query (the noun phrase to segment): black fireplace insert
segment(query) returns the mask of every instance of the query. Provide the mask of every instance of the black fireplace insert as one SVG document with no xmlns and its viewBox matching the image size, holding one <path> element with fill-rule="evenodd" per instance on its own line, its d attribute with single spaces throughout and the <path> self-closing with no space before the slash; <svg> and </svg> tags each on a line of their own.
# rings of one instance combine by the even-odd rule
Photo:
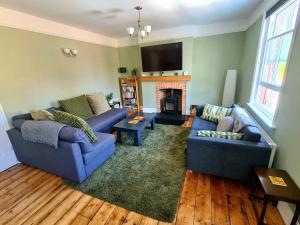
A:
<svg viewBox="0 0 300 225">
<path fill-rule="evenodd" d="M 163 91 L 164 95 L 164 96 L 161 100 L 161 111 L 162 113 L 171 114 L 181 114 L 181 108 L 179 105 L 179 99 L 181 98 L 182 94 L 182 90 L 178 89 L 164 89 L 160 90 Z"/>
</svg>

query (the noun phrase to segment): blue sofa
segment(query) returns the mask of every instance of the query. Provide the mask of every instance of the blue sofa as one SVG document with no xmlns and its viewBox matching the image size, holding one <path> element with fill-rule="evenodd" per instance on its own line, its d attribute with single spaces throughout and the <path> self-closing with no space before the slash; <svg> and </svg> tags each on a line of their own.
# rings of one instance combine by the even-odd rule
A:
<svg viewBox="0 0 300 225">
<path fill-rule="evenodd" d="M 271 148 L 262 137 L 257 127 L 253 126 L 254 125 L 245 126 L 241 131 L 244 135 L 242 140 L 231 140 L 219 138 L 197 136 L 197 130 L 216 130 L 218 124 L 201 119 L 204 106 L 197 106 L 196 111 L 196 116 L 193 122 L 187 143 L 187 168 L 190 170 L 232 179 L 244 181 L 249 181 L 251 173 L 253 167 L 267 167 L 270 159 L 271 152 Z"/>
<path fill-rule="evenodd" d="M 29 142 L 24 140 L 21 133 L 21 126 L 24 121 L 32 119 L 29 113 L 16 116 L 12 118 L 14 128 L 7 131 L 9 137 L 18 160 L 23 163 L 58 175 L 76 182 L 82 182 L 96 169 L 112 156 L 115 150 L 115 139 L 114 135 L 110 134 L 112 130 L 112 126 L 123 119 L 127 117 L 127 110 L 123 109 L 112 109 L 102 114 L 89 118 L 87 122 L 93 130 L 98 140 L 96 143 L 91 144 L 84 132 L 79 129 L 67 126 L 62 128 L 59 134 L 58 150 L 49 145 Z"/>
</svg>

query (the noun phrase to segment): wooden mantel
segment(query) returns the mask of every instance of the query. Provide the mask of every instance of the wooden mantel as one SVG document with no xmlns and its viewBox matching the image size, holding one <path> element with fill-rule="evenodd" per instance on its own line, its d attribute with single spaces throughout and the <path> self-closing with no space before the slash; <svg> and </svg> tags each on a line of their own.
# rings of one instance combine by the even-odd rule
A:
<svg viewBox="0 0 300 225">
<path fill-rule="evenodd" d="M 153 82 L 170 81 L 189 81 L 191 80 L 191 76 L 189 75 L 186 75 L 182 76 L 143 76 L 139 78 L 141 82 Z"/>
</svg>

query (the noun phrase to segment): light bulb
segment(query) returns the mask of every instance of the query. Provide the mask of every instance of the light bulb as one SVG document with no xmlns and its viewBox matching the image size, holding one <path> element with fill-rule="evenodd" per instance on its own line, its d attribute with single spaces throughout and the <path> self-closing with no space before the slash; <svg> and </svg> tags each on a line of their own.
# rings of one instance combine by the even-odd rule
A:
<svg viewBox="0 0 300 225">
<path fill-rule="evenodd" d="M 134 32 L 134 27 L 128 27 L 127 30 L 128 34 L 131 36 Z"/>
<path fill-rule="evenodd" d="M 144 36 L 145 38 L 146 32 L 145 30 L 141 30 L 140 32 L 140 36 L 143 38 Z"/>
<path fill-rule="evenodd" d="M 146 35 L 146 31 L 142 30 L 140 32 L 140 37 L 143 39 Z"/>
<path fill-rule="evenodd" d="M 151 26 L 150 25 L 146 25 L 145 27 L 144 25 L 144 30 L 148 33 L 152 32 L 151 31 Z"/>
</svg>

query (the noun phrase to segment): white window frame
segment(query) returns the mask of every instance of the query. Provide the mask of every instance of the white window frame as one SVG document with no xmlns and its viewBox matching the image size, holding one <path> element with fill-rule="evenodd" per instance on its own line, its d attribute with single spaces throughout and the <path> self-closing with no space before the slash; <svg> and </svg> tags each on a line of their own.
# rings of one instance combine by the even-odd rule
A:
<svg viewBox="0 0 300 225">
<path fill-rule="evenodd" d="M 270 15 L 268 19 L 265 12 L 262 20 L 262 24 L 260 33 L 259 46 L 257 53 L 256 62 L 251 91 L 250 100 L 248 104 L 249 107 L 252 112 L 257 115 L 262 122 L 270 128 L 274 129 L 279 106 L 281 101 L 282 93 L 284 87 L 285 81 L 289 66 L 291 54 L 293 50 L 295 38 L 297 31 L 299 21 L 300 9 L 300 5 L 298 8 L 297 16 L 294 29 L 284 32 L 284 33 L 271 38 L 272 40 L 276 37 L 281 36 L 288 33 L 293 32 L 292 39 L 288 55 L 285 72 L 281 86 L 271 85 L 265 82 L 265 86 L 270 89 L 278 91 L 279 95 L 277 105 L 274 114 L 270 114 L 267 110 L 260 106 L 256 101 L 256 96 L 259 85 L 263 83 L 261 80 L 261 72 L 263 64 L 265 54 L 266 50 L 267 39 L 269 24 L 271 16 Z M 289 0 L 282 6 L 273 13 L 275 13 L 282 10 L 290 5 L 296 1 L 300 4 L 300 0 Z"/>
</svg>

